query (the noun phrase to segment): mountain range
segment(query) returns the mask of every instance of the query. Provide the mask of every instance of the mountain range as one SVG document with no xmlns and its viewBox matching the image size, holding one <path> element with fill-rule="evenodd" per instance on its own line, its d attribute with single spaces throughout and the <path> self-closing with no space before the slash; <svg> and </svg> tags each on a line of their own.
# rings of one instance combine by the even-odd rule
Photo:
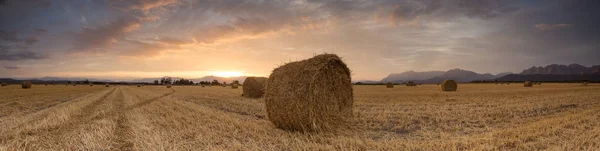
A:
<svg viewBox="0 0 600 151">
<path fill-rule="evenodd" d="M 485 81 L 558 81 L 600 81 L 600 65 L 587 67 L 577 64 L 564 65 L 552 64 L 544 67 L 533 67 L 523 70 L 520 74 L 515 74 L 508 72 L 500 73 L 495 75 L 488 73 L 481 74 L 471 71 L 460 69 L 453 69 L 446 71 L 427 71 L 421 72 L 409 71 L 395 74 L 391 74 L 379 81 L 384 83 L 388 82 L 399 83 L 404 83 L 408 81 L 413 81 L 419 83 L 439 83 L 446 79 L 452 79 L 458 82 Z"/>
<path fill-rule="evenodd" d="M 495 75 L 489 73 L 481 74 L 471 71 L 461 69 L 453 69 L 446 71 L 429 71 L 421 72 L 409 71 L 401 73 L 395 74 L 391 74 L 381 80 L 381 82 L 388 83 L 386 82 L 399 83 L 404 83 L 408 81 L 413 81 L 417 83 L 439 83 L 446 79 L 452 79 L 458 82 L 469 82 L 477 80 L 486 80 L 493 79 L 507 75 L 513 73 L 505 72 L 507 73 L 502 73 Z"/>
<path fill-rule="evenodd" d="M 590 67 L 586 67 L 578 64 L 562 65 L 555 64 L 551 64 L 544 67 L 538 67 L 534 66 L 528 69 L 524 70 L 519 74 L 523 75 L 544 74 L 561 75 L 582 74 L 596 74 L 600 73 L 600 65 L 598 65 Z"/>
</svg>

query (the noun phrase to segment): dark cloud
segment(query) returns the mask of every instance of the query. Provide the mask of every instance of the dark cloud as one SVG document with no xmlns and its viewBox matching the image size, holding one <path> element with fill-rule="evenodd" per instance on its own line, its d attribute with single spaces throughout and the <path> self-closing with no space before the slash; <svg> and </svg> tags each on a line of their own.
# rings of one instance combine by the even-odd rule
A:
<svg viewBox="0 0 600 151">
<path fill-rule="evenodd" d="M 133 31 L 138 29 L 141 23 L 138 19 L 132 18 L 121 18 L 106 25 L 93 28 L 83 28 L 83 31 L 75 36 L 77 37 L 75 45 L 75 51 L 96 51 L 100 49 L 108 47 L 117 42 L 123 38 L 129 33 Z"/>
<path fill-rule="evenodd" d="M 508 13 L 514 12 L 518 9 L 509 5 L 513 3 L 516 1 L 504 0 L 506 1 L 490 0 L 458 0 L 456 2 L 459 8 L 463 11 L 464 11 L 465 15 L 469 17 L 486 18 L 491 18 L 499 16 Z"/>
<path fill-rule="evenodd" d="M 9 47 L 0 45 L 0 60 L 14 61 L 19 60 L 36 60 L 43 59 L 47 58 L 47 56 L 38 54 L 30 51 L 25 50 L 17 51 L 9 51 Z"/>
<path fill-rule="evenodd" d="M 34 30 L 36 31 L 34 32 L 41 33 L 47 33 L 47 30 L 39 28 L 38 28 Z"/>
<path fill-rule="evenodd" d="M 17 66 L 16 66 L 5 66 L 4 68 L 8 70 L 17 70 L 21 68 Z"/>
<path fill-rule="evenodd" d="M 14 43 L 22 41 L 18 38 L 18 36 L 17 32 L 14 31 L 10 32 L 5 31 L 1 30 L 0 30 L 0 40 L 11 42 L 15 42 Z"/>
<path fill-rule="evenodd" d="M 2 6 L 6 5 L 6 0 L 0 0 L 0 6 Z"/>
</svg>

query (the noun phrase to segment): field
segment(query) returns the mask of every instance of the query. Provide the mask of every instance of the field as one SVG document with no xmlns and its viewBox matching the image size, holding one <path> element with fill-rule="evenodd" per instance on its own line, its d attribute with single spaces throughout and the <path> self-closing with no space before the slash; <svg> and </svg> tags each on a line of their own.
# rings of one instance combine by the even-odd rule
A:
<svg viewBox="0 0 600 151">
<path fill-rule="evenodd" d="M 422 85 L 415 87 L 396 86 L 390 89 L 380 86 L 354 86 L 354 118 L 349 127 L 334 132 L 320 133 L 309 133 L 289 132 L 275 128 L 268 120 L 262 99 L 249 99 L 240 97 L 243 90 L 219 87 L 174 86 L 170 89 L 163 86 L 119 86 L 107 88 L 103 86 L 75 86 L 56 85 L 52 86 L 34 85 L 32 89 L 22 89 L 17 85 L 0 87 L 0 150 L 192 150 L 422 150 L 600 150 L 600 85 L 558 84 L 545 83 L 527 89 L 521 84 L 502 85 L 488 84 L 459 84 L 458 92 L 441 92 L 438 85 Z"/>
</svg>

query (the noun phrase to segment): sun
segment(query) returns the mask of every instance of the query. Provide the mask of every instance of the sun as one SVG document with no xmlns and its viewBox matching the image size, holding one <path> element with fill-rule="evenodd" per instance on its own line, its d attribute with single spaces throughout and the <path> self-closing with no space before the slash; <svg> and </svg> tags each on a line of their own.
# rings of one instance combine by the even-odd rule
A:
<svg viewBox="0 0 600 151">
<path fill-rule="evenodd" d="M 242 73 L 240 72 L 224 71 L 217 71 L 219 72 L 214 72 L 215 77 L 216 76 L 229 78 L 227 77 L 238 77 L 242 75 Z"/>
</svg>

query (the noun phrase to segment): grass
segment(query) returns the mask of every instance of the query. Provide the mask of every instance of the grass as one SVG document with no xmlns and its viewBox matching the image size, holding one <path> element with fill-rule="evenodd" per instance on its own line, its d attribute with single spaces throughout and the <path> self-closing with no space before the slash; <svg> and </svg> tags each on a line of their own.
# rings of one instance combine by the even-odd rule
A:
<svg viewBox="0 0 600 151">
<path fill-rule="evenodd" d="M 559 84 L 545 83 L 528 89 L 518 84 L 506 85 L 484 84 L 459 84 L 458 92 L 442 92 L 438 85 L 422 85 L 415 87 L 400 86 L 390 90 L 383 86 L 355 86 L 354 120 L 349 128 L 329 133 L 307 133 L 289 132 L 275 128 L 267 119 L 263 99 L 251 99 L 240 97 L 242 90 L 218 87 L 174 86 L 170 89 L 160 86 L 137 87 L 133 86 L 99 87 L 34 86 L 30 89 L 21 89 L 19 84 L 0 88 L 0 150 L 212 150 L 542 150 L 597 150 L 600 145 L 600 86 L 596 83 L 586 87 L 576 84 Z"/>
</svg>

